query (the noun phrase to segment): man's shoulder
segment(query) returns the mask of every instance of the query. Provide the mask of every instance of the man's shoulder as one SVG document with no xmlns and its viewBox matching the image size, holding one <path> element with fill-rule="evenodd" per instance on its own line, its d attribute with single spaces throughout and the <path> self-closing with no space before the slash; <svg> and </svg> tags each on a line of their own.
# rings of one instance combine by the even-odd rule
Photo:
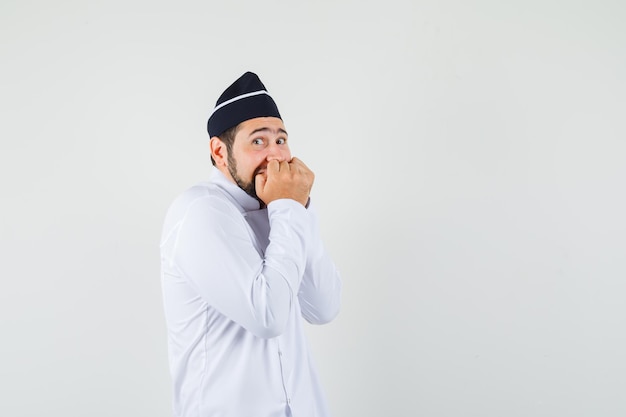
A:
<svg viewBox="0 0 626 417">
<path fill-rule="evenodd" d="M 162 239 L 168 238 L 173 231 L 177 230 L 179 226 L 191 219 L 206 218 L 215 218 L 217 222 L 222 217 L 230 217 L 239 212 L 227 196 L 220 189 L 210 182 L 201 182 L 187 189 L 181 193 L 173 200 L 168 209 L 165 218 L 163 226 L 163 234 Z"/>
<path fill-rule="evenodd" d="M 199 203 L 211 206 L 220 206 L 229 199 L 213 183 L 207 181 L 198 183 L 185 190 L 176 197 L 170 206 L 169 213 L 176 212 L 182 215 L 191 207 Z"/>
<path fill-rule="evenodd" d="M 204 182 L 200 182 L 188 188 L 181 193 L 176 197 L 172 203 L 172 205 L 182 205 L 186 206 L 190 204 L 194 201 L 201 198 L 208 198 L 211 194 L 211 184 L 205 181 Z"/>
</svg>

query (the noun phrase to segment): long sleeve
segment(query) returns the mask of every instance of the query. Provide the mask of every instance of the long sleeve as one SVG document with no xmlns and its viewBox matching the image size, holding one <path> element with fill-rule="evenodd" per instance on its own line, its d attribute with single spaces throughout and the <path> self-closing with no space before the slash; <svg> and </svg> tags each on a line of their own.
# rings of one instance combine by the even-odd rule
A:
<svg viewBox="0 0 626 417">
<path fill-rule="evenodd" d="M 307 213 L 310 219 L 309 226 L 310 230 L 305 273 L 301 283 L 298 295 L 301 307 L 302 315 L 307 321 L 313 324 L 326 324 L 335 318 L 339 312 L 342 283 L 338 270 L 323 245 L 319 231 L 317 216 L 312 204 L 307 208 Z"/>
<path fill-rule="evenodd" d="M 255 243 L 255 236 L 241 213 L 232 206 L 231 202 L 223 199 L 206 197 L 197 199 L 189 206 L 179 226 L 173 251 L 172 260 L 182 275 L 186 277 L 204 300 L 218 311 L 258 337 L 269 338 L 281 334 L 284 330 L 306 266 L 307 243 L 310 233 L 310 222 L 305 208 L 292 200 L 280 200 L 273 202 L 268 210 L 270 224 L 269 243 L 264 254 Z"/>
<path fill-rule="evenodd" d="M 334 266 L 321 245 L 315 217 L 311 210 L 292 200 L 276 200 L 262 210 L 257 201 L 216 171 L 210 182 L 201 183 L 185 191 L 171 204 L 165 219 L 160 245 L 164 310 L 167 325 L 169 365 L 172 377 L 174 416 L 197 417 L 213 415 L 283 417 L 290 415 L 306 417 L 329 417 L 328 409 L 311 358 L 303 328 L 305 319 L 313 323 L 321 323 L 332 318 L 338 309 L 340 282 Z"/>
</svg>

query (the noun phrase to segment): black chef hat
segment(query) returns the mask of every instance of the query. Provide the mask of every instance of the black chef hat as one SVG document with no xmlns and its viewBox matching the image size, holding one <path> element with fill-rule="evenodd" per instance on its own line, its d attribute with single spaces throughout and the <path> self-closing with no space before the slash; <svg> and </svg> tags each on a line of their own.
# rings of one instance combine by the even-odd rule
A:
<svg viewBox="0 0 626 417">
<path fill-rule="evenodd" d="M 214 109 L 209 118 L 207 126 L 209 137 L 218 136 L 230 128 L 235 126 L 244 121 L 258 117 L 274 117 L 281 118 L 276 104 L 269 94 L 257 75 L 251 72 L 246 72 L 223 92 L 217 101 Z"/>
</svg>

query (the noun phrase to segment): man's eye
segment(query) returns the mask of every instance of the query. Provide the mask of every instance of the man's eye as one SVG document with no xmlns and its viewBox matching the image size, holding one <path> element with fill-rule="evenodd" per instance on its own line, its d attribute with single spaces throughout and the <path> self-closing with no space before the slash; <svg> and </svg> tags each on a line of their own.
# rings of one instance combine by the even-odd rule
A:
<svg viewBox="0 0 626 417">
<path fill-rule="evenodd" d="M 253 144 L 259 145 L 263 143 L 263 140 L 259 138 L 253 140 Z"/>
<path fill-rule="evenodd" d="M 278 144 L 282 144 L 286 143 L 286 140 L 284 138 L 280 138 L 276 140 L 277 145 Z"/>
</svg>

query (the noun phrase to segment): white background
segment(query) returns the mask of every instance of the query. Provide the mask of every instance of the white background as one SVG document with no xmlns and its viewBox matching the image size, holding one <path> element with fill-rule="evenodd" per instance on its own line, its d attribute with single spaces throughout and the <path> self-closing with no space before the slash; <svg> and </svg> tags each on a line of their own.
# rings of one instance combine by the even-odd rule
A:
<svg viewBox="0 0 626 417">
<path fill-rule="evenodd" d="M 494 417 L 535 416 L 626 416 L 626 163 L 626 4 L 622 1 L 417 1 L 217 2 L 1 0 L 0 7 L 0 176 L 1 180 L 0 416 L 170 416 L 171 399 L 159 274 L 159 237 L 166 209 L 176 194 L 211 174 L 205 121 L 222 89 L 247 70 L 257 72 L 277 102 L 289 130 L 292 150 L 317 173 L 313 195 L 322 218 L 322 234 L 344 277 L 343 311 L 330 326 L 306 327 L 326 392 L 335 417 L 372 416 Z"/>
</svg>

